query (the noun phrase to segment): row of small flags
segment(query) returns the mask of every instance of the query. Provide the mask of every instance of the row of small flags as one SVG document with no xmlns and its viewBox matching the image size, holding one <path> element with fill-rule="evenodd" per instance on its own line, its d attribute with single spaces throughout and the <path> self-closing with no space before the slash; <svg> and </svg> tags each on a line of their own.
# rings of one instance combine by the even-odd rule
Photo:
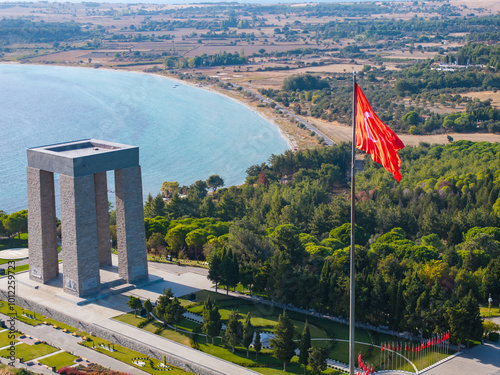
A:
<svg viewBox="0 0 500 375">
<path fill-rule="evenodd" d="M 393 343 L 391 348 L 391 343 L 387 343 L 381 344 L 381 351 L 387 350 L 398 351 L 405 351 L 418 352 L 422 350 L 426 349 L 432 346 L 440 344 L 444 342 L 450 338 L 449 332 L 443 334 L 433 338 L 424 341 L 420 344 L 413 344 L 401 343 Z"/>
<path fill-rule="evenodd" d="M 358 358 L 358 363 L 359 367 L 361 370 L 361 372 L 358 372 L 357 375 L 368 375 L 373 374 L 374 370 L 373 371 L 373 366 L 374 365 L 370 366 L 362 360 L 361 353 L 359 353 Z"/>
</svg>

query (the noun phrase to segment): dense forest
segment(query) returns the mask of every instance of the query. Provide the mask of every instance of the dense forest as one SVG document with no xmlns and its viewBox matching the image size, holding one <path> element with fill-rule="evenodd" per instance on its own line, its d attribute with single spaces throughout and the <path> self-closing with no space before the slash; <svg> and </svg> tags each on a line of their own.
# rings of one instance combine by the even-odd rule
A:
<svg viewBox="0 0 500 375">
<path fill-rule="evenodd" d="M 4 18 L 0 20 L 0 45 L 8 45 L 18 43 L 42 43 L 65 42 L 90 38 L 103 33 L 103 27 L 90 28 L 84 31 L 81 25 L 75 22 L 55 22 L 33 21 L 20 18 L 14 19 Z"/>
<path fill-rule="evenodd" d="M 401 150 L 403 180 L 399 184 L 384 169 L 367 158 L 363 172 L 357 176 L 356 219 L 357 320 L 387 326 L 395 330 L 421 332 L 426 336 L 450 329 L 455 343 L 482 335 L 478 301 L 486 301 L 490 292 L 497 302 L 500 296 L 500 145 L 460 141 L 444 146 L 423 144 Z M 207 182 L 201 180 L 186 188 L 174 183 L 163 184 L 176 189 L 164 189 L 156 198 L 150 197 L 145 205 L 148 246 L 152 252 L 196 259 L 208 259 L 211 263 L 211 277 L 214 282 L 233 287 L 240 283 L 255 293 L 280 301 L 344 317 L 348 316 L 350 205 L 347 173 L 350 157 L 349 144 L 272 156 L 268 163 L 249 167 L 246 183 L 239 187 L 219 188 L 209 196 Z M 164 204 L 164 192 L 169 196 Z"/>
<path fill-rule="evenodd" d="M 356 206 L 356 272 L 357 320 L 398 330 L 422 334 L 426 337 L 449 330 L 455 342 L 464 343 L 483 334 L 477 301 L 486 302 L 490 293 L 496 304 L 500 298 L 500 144 L 459 141 L 444 146 L 423 144 L 401 150 L 403 180 L 399 184 L 383 168 L 366 158 L 363 172 L 357 175 Z M 224 188 L 224 181 L 217 175 L 184 187 L 175 182 L 165 182 L 157 197 L 150 196 L 144 205 L 148 252 L 157 255 L 210 261 L 210 279 L 220 286 L 233 287 L 240 283 L 252 293 L 297 306 L 314 309 L 337 316 L 348 317 L 350 209 L 349 188 L 347 173 L 350 157 L 350 145 L 342 144 L 338 146 L 273 155 L 266 164 L 250 166 L 244 185 Z M 26 211 L 9 214 L 0 212 L 0 231 L 12 235 L 26 231 Z M 112 210 L 111 219 L 112 236 L 116 236 L 115 216 Z"/>
</svg>

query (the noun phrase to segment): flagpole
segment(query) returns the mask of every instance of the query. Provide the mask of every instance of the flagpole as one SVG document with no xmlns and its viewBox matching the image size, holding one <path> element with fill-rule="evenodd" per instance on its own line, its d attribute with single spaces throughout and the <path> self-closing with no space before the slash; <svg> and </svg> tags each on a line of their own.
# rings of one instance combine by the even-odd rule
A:
<svg viewBox="0 0 500 375">
<path fill-rule="evenodd" d="M 353 97 L 352 130 L 352 148 L 351 171 L 351 240 L 350 263 L 350 324 L 349 343 L 350 347 L 349 360 L 349 374 L 354 375 L 355 369 L 354 363 L 355 361 L 355 285 L 355 266 L 354 268 L 355 259 L 354 255 L 355 243 L 355 168 L 356 130 L 356 113 L 357 109 L 356 84 L 356 72 L 353 72 Z"/>
</svg>

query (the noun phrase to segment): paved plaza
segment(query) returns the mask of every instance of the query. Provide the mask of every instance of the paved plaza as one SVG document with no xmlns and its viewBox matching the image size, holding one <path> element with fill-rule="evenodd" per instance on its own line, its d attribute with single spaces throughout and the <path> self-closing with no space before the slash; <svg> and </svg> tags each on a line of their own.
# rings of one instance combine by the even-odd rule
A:
<svg viewBox="0 0 500 375">
<path fill-rule="evenodd" d="M 57 330 L 48 325 L 43 325 L 33 326 L 17 321 L 16 324 L 18 330 L 29 336 L 42 339 L 50 345 L 60 348 L 82 358 L 89 360 L 90 362 L 97 363 L 105 367 L 132 374 L 143 375 L 147 374 L 147 372 L 142 371 L 132 366 L 91 349 L 78 344 L 81 339 L 73 336 L 71 334 L 65 333 L 61 330 Z M 28 366 L 22 366 L 18 361 L 16 367 L 23 367 L 28 368 L 34 372 L 53 373 L 49 370 L 43 370 L 43 368 Z M 5 320 L 9 318 L 1 313 L 0 316 Z M 56 354 L 52 352 L 50 355 Z"/>
<path fill-rule="evenodd" d="M 491 343 L 487 342 L 483 345 L 479 345 L 469 350 L 464 351 L 462 354 L 428 371 L 424 372 L 425 375 L 471 375 L 475 374 L 486 375 L 500 375 L 500 343 Z"/>
<path fill-rule="evenodd" d="M 162 337 L 112 319 L 112 317 L 131 311 L 127 304 L 129 295 L 134 295 L 144 299 L 150 298 L 155 301 L 165 288 L 171 288 L 175 296 L 180 296 L 203 289 L 210 289 L 212 285 L 203 272 L 193 273 L 188 267 L 170 266 L 159 264 L 152 264 L 150 268 L 150 276 L 165 280 L 140 288 L 119 294 L 111 295 L 104 299 L 96 300 L 82 306 L 76 304 L 81 301 L 80 297 L 68 295 L 59 286 L 37 284 L 38 289 L 34 289 L 27 272 L 16 275 L 16 294 L 51 309 L 57 306 L 57 310 L 69 316 L 77 317 L 81 321 L 93 324 L 106 330 L 116 336 L 117 344 L 121 344 L 119 338 L 125 336 L 143 344 L 152 349 L 157 349 L 188 362 L 208 369 L 214 374 L 241 375 L 258 374 L 252 370 L 247 369 L 202 352 L 166 339 Z M 50 332 L 24 332 L 45 339 L 45 335 Z M 0 278 L 0 289 L 7 290 L 7 278 Z M 142 371 L 129 370 L 125 371 L 134 374 L 142 374 Z M 114 265 L 119 260 L 114 255 L 112 261 Z M 54 345 L 66 349 L 60 345 L 54 342 Z M 62 266 L 60 271 L 65 272 Z M 108 367 L 119 369 L 113 366 Z"/>
</svg>

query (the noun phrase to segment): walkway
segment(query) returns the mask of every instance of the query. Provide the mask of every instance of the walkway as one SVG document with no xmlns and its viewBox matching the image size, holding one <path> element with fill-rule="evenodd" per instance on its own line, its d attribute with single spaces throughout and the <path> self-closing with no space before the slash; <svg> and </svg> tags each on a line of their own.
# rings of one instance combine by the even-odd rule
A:
<svg viewBox="0 0 500 375">
<path fill-rule="evenodd" d="M 93 362 L 112 369 L 132 374 L 144 375 L 148 373 L 110 357 L 93 350 L 77 344 L 82 339 L 72 336 L 71 334 L 65 333 L 61 330 L 57 330 L 48 325 L 44 325 L 32 326 L 20 321 L 16 321 L 16 329 L 25 334 L 35 338 L 42 339 L 50 345 L 62 349 L 75 355 L 89 360 Z M 0 314 L 0 317 L 5 320 L 9 318 L 6 315 Z M 15 367 L 25 367 L 18 364 L 17 362 Z M 57 352 L 48 354 L 47 356 L 56 354 Z M 38 359 L 44 358 L 40 356 Z M 47 373 L 53 373 L 49 371 Z"/>
<path fill-rule="evenodd" d="M 127 304 L 128 296 L 132 294 L 139 296 L 143 299 L 150 298 L 154 302 L 165 289 L 171 287 L 175 295 L 179 296 L 202 289 L 207 289 L 211 288 L 211 283 L 204 274 L 190 272 L 190 267 L 149 263 L 150 274 L 163 277 L 165 281 L 139 288 L 126 293 L 113 295 L 101 300 L 98 300 L 83 306 L 78 306 L 72 301 L 72 297 L 62 292 L 60 288 L 48 285 L 38 285 L 38 290 L 32 289 L 28 273 L 21 273 L 16 275 L 16 294 L 51 309 L 57 308 L 57 310 L 69 316 L 76 317 L 83 322 L 94 324 L 113 333 L 117 344 L 120 344 L 120 337 L 127 337 L 141 343 L 145 346 L 162 351 L 187 363 L 195 364 L 200 367 L 209 369 L 213 374 L 242 375 L 256 375 L 255 371 L 242 367 L 213 356 L 166 339 L 162 337 L 112 319 L 110 318 L 129 311 Z M 73 336 L 62 333 L 47 326 L 32 327 L 17 321 L 19 330 L 29 335 L 42 339 L 54 345 L 101 364 L 114 369 L 135 374 L 145 373 L 127 365 L 127 369 L 121 369 L 124 364 L 118 361 L 111 363 L 106 361 L 113 360 L 106 356 L 102 360 L 92 356 L 98 353 L 90 349 L 79 346 Z M 0 278 L 0 288 L 7 291 L 7 278 Z M 117 262 L 117 257 L 113 255 L 113 263 Z"/>
<path fill-rule="evenodd" d="M 483 345 L 479 345 L 473 348 L 463 352 L 460 356 L 457 356 L 450 360 L 425 372 L 421 372 L 421 374 L 430 375 L 469 375 L 473 374 L 490 375 L 500 375 L 500 342 L 494 343 L 487 342 Z"/>
</svg>

